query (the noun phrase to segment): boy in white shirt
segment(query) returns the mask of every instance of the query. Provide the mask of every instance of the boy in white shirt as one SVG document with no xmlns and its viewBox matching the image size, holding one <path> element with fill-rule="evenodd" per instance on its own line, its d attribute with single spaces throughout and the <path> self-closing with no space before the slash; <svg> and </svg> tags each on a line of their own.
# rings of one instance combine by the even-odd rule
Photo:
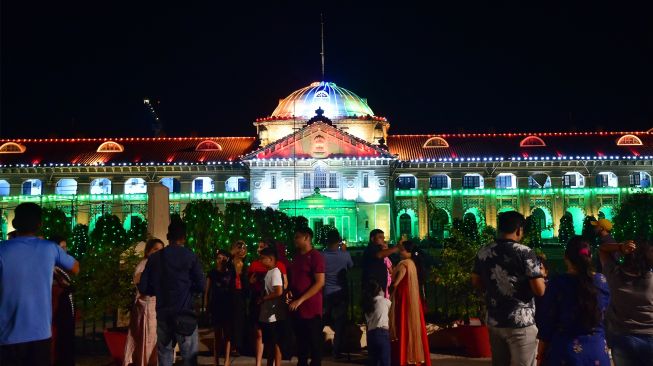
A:
<svg viewBox="0 0 653 366">
<path fill-rule="evenodd" d="M 263 334 L 263 340 L 267 357 L 267 366 L 281 366 L 282 354 L 281 355 L 280 343 L 282 336 L 282 323 L 286 318 L 286 305 L 283 301 L 283 280 L 281 272 L 276 266 L 276 251 L 272 248 L 264 248 L 260 253 L 260 261 L 268 270 L 264 279 L 264 296 L 259 299 L 260 309 L 259 321 Z"/>
</svg>

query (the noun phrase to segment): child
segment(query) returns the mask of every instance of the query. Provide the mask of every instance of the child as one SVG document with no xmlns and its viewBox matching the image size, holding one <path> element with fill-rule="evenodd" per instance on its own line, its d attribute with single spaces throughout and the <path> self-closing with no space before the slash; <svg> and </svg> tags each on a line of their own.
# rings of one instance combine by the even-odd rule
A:
<svg viewBox="0 0 653 366">
<path fill-rule="evenodd" d="M 390 353 L 389 314 L 391 301 L 385 297 L 385 293 L 376 282 L 370 281 L 365 286 L 363 293 L 363 310 L 365 314 L 367 329 L 368 361 L 368 366 L 390 366 L 391 360 Z"/>
<path fill-rule="evenodd" d="M 282 298 L 283 294 L 283 280 L 281 272 L 276 266 L 277 254 L 273 248 L 263 248 L 260 253 L 260 261 L 268 270 L 264 279 L 264 287 L 263 296 L 259 299 L 260 309 L 259 321 L 263 332 L 263 340 L 267 357 L 267 366 L 281 366 L 282 354 L 281 355 L 280 343 L 282 335 L 282 323 L 286 317 L 285 305 Z"/>
</svg>

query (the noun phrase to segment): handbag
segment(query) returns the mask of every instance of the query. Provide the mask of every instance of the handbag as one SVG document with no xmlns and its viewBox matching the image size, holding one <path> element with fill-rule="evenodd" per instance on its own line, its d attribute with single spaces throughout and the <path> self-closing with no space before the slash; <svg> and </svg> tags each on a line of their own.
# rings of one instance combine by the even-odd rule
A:
<svg viewBox="0 0 653 366">
<path fill-rule="evenodd" d="M 183 336 L 190 336 L 194 333 L 198 326 L 198 316 L 195 311 L 188 309 L 183 308 L 177 311 L 177 313 L 171 317 L 171 327 L 176 334 Z M 162 268 L 163 276 L 161 276 L 162 280 L 165 281 L 162 285 L 162 289 L 165 289 L 165 282 L 167 282 L 167 273 L 166 266 L 165 251 L 162 249 L 161 254 Z M 190 290 L 183 304 L 186 304 L 190 297 Z M 169 291 L 164 291 L 167 297 L 169 297 Z"/>
</svg>

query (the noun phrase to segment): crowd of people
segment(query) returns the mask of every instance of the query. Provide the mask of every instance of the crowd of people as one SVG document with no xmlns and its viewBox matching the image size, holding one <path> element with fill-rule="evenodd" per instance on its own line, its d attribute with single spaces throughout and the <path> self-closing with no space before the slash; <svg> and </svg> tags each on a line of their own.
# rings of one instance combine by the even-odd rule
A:
<svg viewBox="0 0 653 366">
<path fill-rule="evenodd" d="M 524 234 L 525 218 L 519 213 L 512 211 L 501 213 L 498 218 L 498 236 L 496 241 L 483 247 L 477 254 L 472 275 L 472 284 L 485 293 L 492 359 L 492 364 L 499 366 L 564 365 L 611 366 L 640 366 L 653 365 L 653 246 L 645 240 L 617 243 L 610 234 L 613 225 L 606 219 L 592 221 L 599 244 L 599 256 L 602 273 L 597 272 L 594 267 L 590 238 L 575 236 L 566 244 L 564 259 L 566 272 L 548 279 L 548 268 L 542 256 L 538 256 L 532 249 L 519 243 Z"/>
<path fill-rule="evenodd" d="M 252 349 L 258 366 L 267 358 L 267 366 L 278 365 L 296 354 L 298 366 L 320 366 L 325 343 L 324 326 L 329 325 L 334 332 L 332 355 L 336 360 L 343 357 L 347 332 L 347 312 L 350 291 L 347 273 L 354 265 L 345 243 L 336 231 L 329 233 L 325 250 L 314 249 L 312 230 L 307 227 L 297 228 L 294 237 L 295 255 L 289 261 L 284 244 L 273 239 L 260 241 L 254 261 L 248 264 L 247 243 L 236 240 L 228 250 L 217 250 L 213 267 L 206 275 L 198 257 L 186 246 L 186 225 L 176 217 L 168 226 L 167 245 L 155 238 L 146 241 L 143 259 L 137 266 L 133 277 L 137 292 L 132 309 L 123 365 L 173 365 L 176 346 L 185 365 L 198 365 L 198 302 L 206 307 L 214 332 L 214 365 L 229 366 L 236 355 Z M 596 272 L 589 239 L 577 235 L 567 243 L 564 257 L 566 272 L 552 278 L 544 257 L 520 243 L 524 233 L 525 218 L 514 211 L 499 214 L 496 240 L 478 251 L 472 271 L 472 284 L 485 294 L 493 365 L 611 365 L 653 365 L 653 246 L 645 241 L 617 243 L 610 234 L 611 223 L 603 219 L 593 222 L 598 241 L 601 272 Z M 41 207 L 26 202 L 16 208 L 13 223 L 17 235 L 0 245 L 0 365 L 74 365 L 74 311 L 70 276 L 79 273 L 79 263 L 67 253 L 63 237 L 48 241 L 37 236 L 41 225 Z M 365 319 L 369 366 L 431 365 L 425 321 L 425 272 L 422 261 L 425 254 L 404 236 L 395 247 L 388 247 L 383 230 L 372 230 L 362 258 L 362 307 Z"/>
</svg>

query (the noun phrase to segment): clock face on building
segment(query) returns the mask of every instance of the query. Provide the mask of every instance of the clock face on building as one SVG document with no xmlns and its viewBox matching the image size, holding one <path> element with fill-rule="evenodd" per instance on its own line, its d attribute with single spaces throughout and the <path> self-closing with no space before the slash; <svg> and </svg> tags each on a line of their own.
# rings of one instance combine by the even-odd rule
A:
<svg viewBox="0 0 653 366">
<path fill-rule="evenodd" d="M 378 180 L 378 184 L 380 187 L 384 187 L 386 182 L 385 181 L 384 179 L 380 179 Z"/>
</svg>

